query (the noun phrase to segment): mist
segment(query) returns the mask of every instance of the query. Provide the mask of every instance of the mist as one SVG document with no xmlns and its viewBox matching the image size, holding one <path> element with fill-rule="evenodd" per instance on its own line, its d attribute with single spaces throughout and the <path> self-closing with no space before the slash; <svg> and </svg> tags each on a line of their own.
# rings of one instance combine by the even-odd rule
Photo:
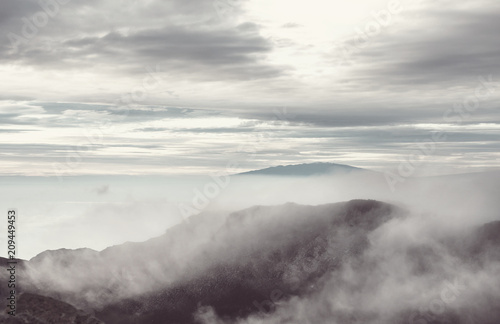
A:
<svg viewBox="0 0 500 324">
<path fill-rule="evenodd" d="M 211 306 L 200 305 L 192 315 L 199 323 L 325 323 L 439 323 L 449 321 L 456 323 L 494 323 L 500 314 L 500 260 L 497 245 L 491 245 L 481 228 L 486 223 L 498 235 L 499 205 L 500 173 L 488 173 L 422 178 L 408 178 L 393 191 L 382 173 L 362 171 L 352 173 L 305 177 L 261 176 L 231 176 L 219 177 L 228 185 L 219 187 L 219 192 L 204 191 L 213 182 L 196 182 L 193 196 L 180 200 L 182 220 L 162 235 L 143 242 L 131 242 L 98 251 L 89 249 L 48 251 L 30 260 L 25 270 L 26 290 L 61 299 L 86 310 L 100 312 L 122 300 L 154 296 L 160 287 L 179 287 L 198 280 L 218 267 L 239 267 L 243 265 L 257 270 L 275 255 L 295 246 L 295 258 L 278 264 L 280 274 L 270 295 L 256 298 L 248 315 L 229 320 L 219 316 Z M 354 199 L 371 199 L 392 204 L 391 217 L 368 229 L 360 230 L 341 223 L 328 232 L 309 239 L 294 237 L 298 229 L 309 228 L 312 233 L 320 233 L 320 220 L 340 212 L 337 203 Z M 157 306 L 149 297 L 138 313 Z M 182 210 L 200 210 L 196 215 L 182 215 Z M 299 286 L 308 281 L 311 287 Z"/>
</svg>

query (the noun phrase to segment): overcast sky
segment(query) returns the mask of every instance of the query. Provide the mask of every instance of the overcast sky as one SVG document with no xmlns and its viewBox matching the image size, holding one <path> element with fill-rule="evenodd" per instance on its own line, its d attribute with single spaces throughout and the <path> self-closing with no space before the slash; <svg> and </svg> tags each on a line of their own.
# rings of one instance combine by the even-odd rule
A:
<svg viewBox="0 0 500 324">
<path fill-rule="evenodd" d="M 1 175 L 156 174 L 205 173 L 224 169 L 229 160 L 238 160 L 242 171 L 275 165 L 311 162 L 334 162 L 381 170 L 394 168 L 416 154 L 435 174 L 497 169 L 500 155 L 500 82 L 500 3 L 496 1 L 355 0 L 351 1 L 301 0 L 126 0 L 50 1 L 6 0 L 0 4 L 0 136 Z M 433 148 L 425 154 L 418 153 L 418 142 Z"/>
</svg>

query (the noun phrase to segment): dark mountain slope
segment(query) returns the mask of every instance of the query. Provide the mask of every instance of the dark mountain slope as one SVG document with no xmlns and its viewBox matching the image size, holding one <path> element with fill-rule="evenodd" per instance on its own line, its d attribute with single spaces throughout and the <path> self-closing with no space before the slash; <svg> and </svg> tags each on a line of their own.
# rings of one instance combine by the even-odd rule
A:
<svg viewBox="0 0 500 324">
<path fill-rule="evenodd" d="M 66 303 L 52 298 L 29 293 L 24 293 L 19 296 L 17 304 L 17 312 L 15 317 L 10 316 L 0 317 L 0 323 L 5 324 L 43 324 L 47 323 L 68 324 L 105 324 L 90 314 L 74 307 Z"/>
<path fill-rule="evenodd" d="M 231 215 L 225 225 L 214 237 L 214 246 L 216 251 L 223 252 L 224 258 L 212 263 L 203 274 L 188 278 L 172 286 L 109 306 L 97 313 L 99 317 L 110 323 L 195 323 L 194 315 L 200 307 L 211 306 L 219 316 L 230 319 L 247 316 L 252 313 L 272 310 L 270 306 L 261 302 L 269 299 L 273 293 L 284 300 L 296 295 L 301 296 L 308 293 L 328 271 L 332 271 L 339 267 L 346 256 L 356 258 L 368 247 L 367 234 L 372 230 L 402 211 L 393 206 L 379 202 L 358 200 L 340 204 L 333 204 L 313 207 L 291 204 L 273 207 L 258 206 Z M 211 254 L 207 247 L 206 254 Z"/>
<path fill-rule="evenodd" d="M 474 300 L 471 304 L 449 304 L 437 315 L 424 308 L 441 299 L 442 285 L 462 272 L 481 273 L 478 278 L 494 275 L 500 260 L 499 222 L 494 222 L 445 238 L 419 240 L 409 237 L 386 246 L 374 246 L 380 233 L 390 234 L 411 217 L 407 212 L 393 205 L 371 200 L 353 200 L 348 202 L 315 206 L 307 206 L 290 203 L 278 206 L 257 206 L 233 213 L 223 219 L 200 215 L 167 231 L 165 235 L 140 243 L 128 243 L 98 252 L 86 249 L 47 251 L 25 263 L 24 283 L 30 292 L 53 298 L 27 294 L 21 296 L 31 296 L 25 308 L 37 307 L 35 301 L 46 304 L 52 310 L 44 314 L 49 318 L 60 318 L 61 313 L 88 317 L 95 311 L 95 317 L 108 324 L 149 323 L 202 323 L 207 312 L 219 319 L 208 323 L 236 323 L 238 319 L 257 318 L 257 323 L 299 323 L 292 305 L 298 301 L 333 304 L 322 309 L 319 319 L 311 319 L 311 323 L 335 322 L 342 323 L 449 323 L 470 324 L 470 317 L 478 324 L 494 324 L 500 317 L 500 297 L 494 288 L 479 295 L 461 288 L 459 297 Z M 405 303 L 388 315 L 385 304 L 382 312 L 363 308 L 364 304 L 355 300 L 343 302 L 341 308 L 333 308 L 337 299 L 365 292 L 370 304 L 387 295 L 381 283 L 393 280 L 401 285 L 422 282 L 430 287 L 421 294 L 431 296 L 426 305 Z M 287 315 L 278 320 L 265 320 L 283 312 Z M 354 310 L 349 310 L 349 303 L 354 303 Z M 428 291 L 434 286 L 438 292 Z"/>
</svg>

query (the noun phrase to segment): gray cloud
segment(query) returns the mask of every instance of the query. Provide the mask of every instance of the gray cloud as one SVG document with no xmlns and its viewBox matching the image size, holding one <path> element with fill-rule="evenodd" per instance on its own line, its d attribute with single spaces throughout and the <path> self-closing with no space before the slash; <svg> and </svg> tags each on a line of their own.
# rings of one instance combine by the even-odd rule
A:
<svg viewBox="0 0 500 324">
<path fill-rule="evenodd" d="M 455 2 L 441 1 L 430 4 L 416 19 L 419 25 L 408 24 L 409 17 L 403 17 L 399 22 L 387 27 L 387 31 L 369 38 L 369 42 L 352 56 L 354 63 L 348 76 L 349 80 L 373 88 L 375 84 L 379 87 L 402 88 L 409 90 L 420 87 L 427 88 L 458 86 L 474 82 L 479 75 L 488 75 L 500 71 L 500 44 L 497 40 L 497 31 L 500 27 L 500 22 L 497 18 L 500 12 L 500 7 L 496 1 L 484 1 L 473 7 L 463 8 Z"/>
<path fill-rule="evenodd" d="M 164 164 L 167 158 L 172 165 L 215 166 L 226 164 L 228 152 L 235 152 L 243 139 L 253 143 L 258 161 L 241 162 L 250 169 L 277 163 L 288 163 L 341 158 L 350 152 L 393 155 L 420 140 L 428 140 L 432 131 L 439 131 L 443 124 L 452 124 L 465 129 L 448 129 L 446 142 L 441 144 L 438 155 L 475 153 L 482 158 L 495 159 L 498 132 L 481 124 L 500 125 L 500 112 L 497 99 L 500 45 L 497 39 L 499 5 L 488 0 L 469 5 L 449 1 L 425 2 L 419 17 L 403 12 L 396 23 L 370 39 L 370 43 L 352 55 L 354 65 L 343 68 L 341 75 L 323 72 L 317 75 L 294 65 L 278 65 L 279 59 L 315 51 L 319 58 L 313 69 L 328 70 L 336 57 L 321 55 L 322 50 L 283 36 L 269 36 L 268 23 L 262 20 L 249 21 L 238 1 L 231 1 L 231 14 L 219 16 L 211 1 L 125 1 L 119 5 L 113 1 L 68 2 L 43 26 L 29 43 L 21 45 L 14 54 L 7 33 L 21 34 L 24 22 L 42 9 L 37 1 L 3 3 L 0 18 L 0 64 L 16 74 L 34 78 L 24 93 L 18 84 L 5 87 L 0 115 L 3 136 L 30 131 L 37 134 L 16 147 L 1 142 L 9 160 L 31 159 L 33 155 L 62 160 L 83 137 L 85 132 L 99 130 L 99 123 L 109 120 L 114 128 L 106 129 L 98 157 L 90 154 L 84 159 L 93 163 Z M 447 122 L 442 115 L 474 93 L 478 75 L 492 76 L 497 91 L 495 95 L 482 101 L 478 110 Z M 116 101 L 127 96 L 145 73 L 144 66 L 159 66 L 168 83 L 142 101 L 119 107 Z M 307 26 L 295 23 L 279 24 L 283 33 L 303 31 Z M 239 124 L 213 125 L 208 117 L 241 119 Z M 194 124 L 194 119 L 206 117 L 207 125 Z M 45 82 L 56 95 L 48 100 Z M 126 84 L 121 88 L 106 83 L 114 81 Z M 414 124 L 434 125 L 424 129 Z M 283 106 L 287 112 L 276 114 Z M 43 137 L 52 133 L 50 140 Z"/>
<path fill-rule="evenodd" d="M 153 62 L 162 66 L 162 71 L 171 74 L 182 74 L 184 78 L 216 80 L 225 79 L 239 79 L 243 80 L 275 77 L 284 74 L 283 67 L 275 67 L 265 62 L 265 55 L 272 51 L 272 43 L 259 35 L 260 27 L 254 23 L 247 22 L 234 26 L 221 23 L 210 1 L 193 1 L 194 5 L 179 1 L 143 3 L 132 1 L 119 5 L 110 1 L 95 2 L 95 8 L 73 2 L 60 6 L 54 18 L 50 18 L 47 24 L 38 28 L 37 35 L 24 44 L 17 45 L 17 51 L 13 51 L 9 33 L 23 37 L 23 27 L 36 12 L 43 12 L 40 6 L 31 1 L 28 5 L 7 5 L 6 10 L 11 18 L 0 21 L 0 27 L 7 32 L 2 34 L 0 50 L 3 63 L 14 63 L 20 65 L 54 69 L 97 68 L 112 74 L 118 72 L 113 67 L 120 63 L 120 73 L 144 73 L 144 65 Z M 102 14 L 111 10 L 112 14 Z"/>
</svg>

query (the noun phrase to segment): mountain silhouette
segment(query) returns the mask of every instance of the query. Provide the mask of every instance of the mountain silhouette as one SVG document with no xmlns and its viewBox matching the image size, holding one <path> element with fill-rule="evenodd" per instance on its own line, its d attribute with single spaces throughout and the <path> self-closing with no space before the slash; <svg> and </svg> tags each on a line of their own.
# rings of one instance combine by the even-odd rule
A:
<svg viewBox="0 0 500 324">
<path fill-rule="evenodd" d="M 376 296 L 386 280 L 426 280 L 460 268 L 481 269 L 495 269 L 493 265 L 500 263 L 499 240 L 500 222 L 491 222 L 457 235 L 430 243 L 426 240 L 416 241 L 410 237 L 405 241 L 381 248 L 378 242 L 411 217 L 409 211 L 388 203 L 371 200 L 353 200 L 348 202 L 311 206 L 290 203 L 276 206 L 255 206 L 223 216 L 200 214 L 166 231 L 165 235 L 143 242 L 121 244 L 99 252 L 88 249 L 47 251 L 23 263 L 21 275 L 24 283 L 19 299 L 19 314 L 17 318 L 0 318 L 0 323 L 153 323 L 234 323 L 248 318 L 267 323 L 296 322 L 291 315 L 298 308 L 290 306 L 300 301 L 312 306 L 358 294 L 364 290 L 367 298 Z M 494 324 L 500 317 L 499 297 L 494 290 L 475 300 L 475 305 L 445 308 L 437 315 L 422 313 L 418 306 L 403 303 L 390 314 L 378 313 L 360 304 L 358 308 L 337 308 L 326 314 L 313 321 L 319 323 L 328 320 L 341 323 L 375 323 L 382 322 L 407 323 L 409 319 L 416 323 L 459 323 Z M 397 251 L 405 262 L 398 261 L 398 254 L 394 255 L 386 249 Z M 450 267 L 443 261 L 447 259 L 455 260 Z M 274 321 L 272 316 L 282 316 Z"/>
<path fill-rule="evenodd" d="M 347 165 L 331 163 L 318 162 L 316 163 L 310 163 L 294 165 L 283 165 L 245 172 L 237 174 L 238 176 L 245 175 L 257 175 L 280 176 L 309 176 L 329 174 L 343 174 L 352 172 L 357 171 L 368 171 L 368 170 Z"/>
</svg>

